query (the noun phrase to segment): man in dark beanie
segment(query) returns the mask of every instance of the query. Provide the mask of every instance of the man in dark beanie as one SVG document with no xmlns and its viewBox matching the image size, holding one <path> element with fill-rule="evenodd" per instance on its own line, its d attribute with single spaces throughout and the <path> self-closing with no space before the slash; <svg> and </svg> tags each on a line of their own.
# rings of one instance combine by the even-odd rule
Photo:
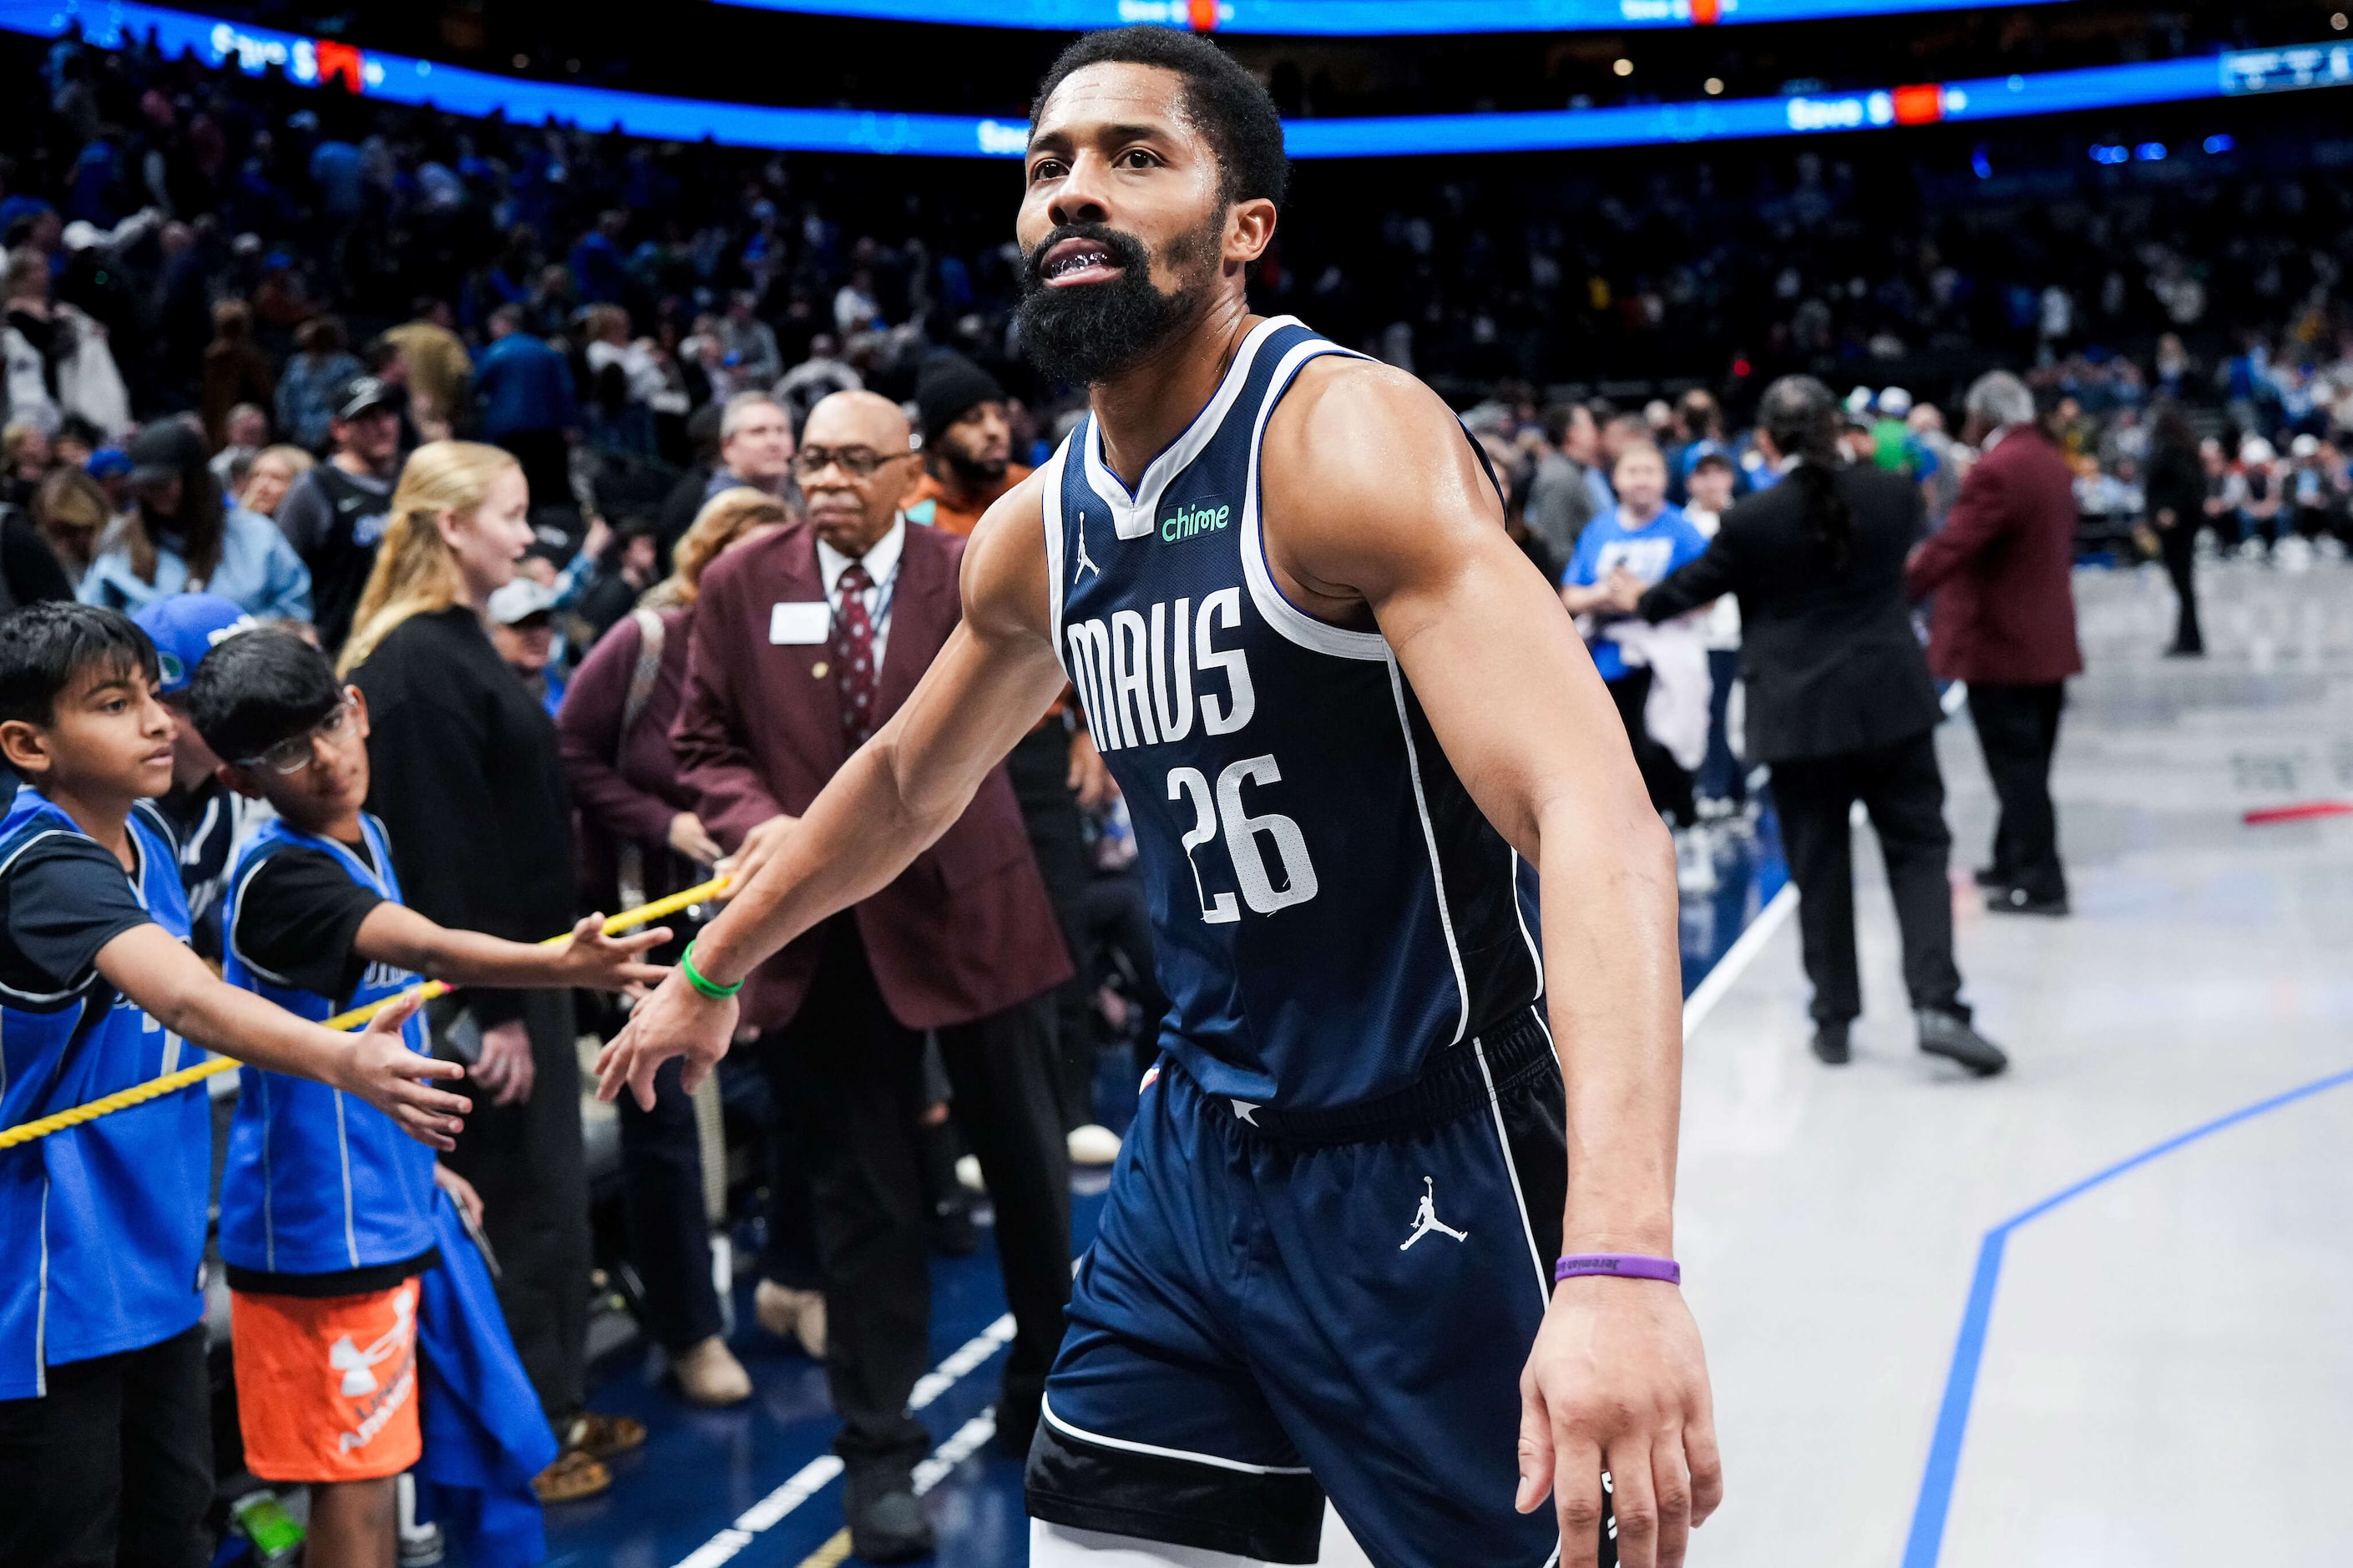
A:
<svg viewBox="0 0 2353 1568">
<path fill-rule="evenodd" d="M 1030 472 L 1029 468 L 1010 461 L 1011 427 L 1005 393 L 993 375 L 962 356 L 946 353 L 929 362 L 919 375 L 915 399 L 921 417 L 925 472 L 904 506 L 910 520 L 931 524 L 960 535 L 969 535 L 987 508 Z"/>
</svg>

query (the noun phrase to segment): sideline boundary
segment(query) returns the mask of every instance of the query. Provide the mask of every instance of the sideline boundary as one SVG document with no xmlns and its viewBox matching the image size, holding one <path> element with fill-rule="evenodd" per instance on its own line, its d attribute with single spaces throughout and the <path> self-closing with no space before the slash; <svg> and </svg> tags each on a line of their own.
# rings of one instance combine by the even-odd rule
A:
<svg viewBox="0 0 2353 1568">
<path fill-rule="evenodd" d="M 2027 1207 L 1987 1231 L 1983 1237 L 1906 1542 L 1902 1568 L 1937 1568 L 1953 1491 L 2008 1239 L 2012 1232 L 2083 1195 L 2165 1155 L 2246 1121 L 2353 1082 L 2353 1069 L 2344 1069 L 2263 1099 L 2193 1127 L 2116 1163 Z"/>
</svg>

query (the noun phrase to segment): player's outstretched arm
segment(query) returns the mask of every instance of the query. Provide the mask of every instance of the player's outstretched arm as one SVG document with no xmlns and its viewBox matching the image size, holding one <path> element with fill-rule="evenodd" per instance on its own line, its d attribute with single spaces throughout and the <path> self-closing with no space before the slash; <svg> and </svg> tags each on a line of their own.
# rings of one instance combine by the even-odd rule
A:
<svg viewBox="0 0 2353 1568">
<path fill-rule="evenodd" d="M 413 1001 L 386 1006 L 359 1033 L 335 1032 L 297 1016 L 258 995 L 226 984 L 186 947 L 153 924 L 126 930 L 100 949 L 95 961 L 101 976 L 164 1027 L 204 1047 L 270 1070 L 308 1078 L 353 1094 L 389 1115 L 406 1135 L 438 1150 L 452 1150 L 470 1103 L 462 1097 L 431 1087 L 432 1080 L 463 1077 L 464 1068 L 410 1050 L 401 1037 L 400 1026 L 416 1008 Z"/>
<path fill-rule="evenodd" d="M 1036 722 L 1060 690 L 1064 679 L 1051 644 L 1039 479 L 1033 475 L 993 505 L 973 534 L 961 571 L 965 616 L 903 706 L 840 770 L 694 944 L 692 969 L 717 988 L 734 984 L 777 950 L 831 914 L 881 890 L 959 818 L 987 773 Z M 598 1058 L 599 1094 L 610 1100 L 626 1081 L 642 1106 L 651 1109 L 655 1069 L 671 1056 L 688 1058 L 681 1082 L 691 1092 L 724 1053 L 735 1025 L 735 1003 L 706 997 L 680 972 L 660 985 Z"/>
<path fill-rule="evenodd" d="M 1409 375 L 1360 361 L 1314 360 L 1270 422 L 1262 466 L 1268 556 L 1285 592 L 1329 620 L 1377 622 L 1452 763 L 1491 823 L 1541 871 L 1548 1011 L 1567 1086 L 1568 1171 L 1564 1250 L 1671 1256 L 1682 1049 L 1676 891 L 1671 840 L 1648 801 L 1615 708 L 1557 596 L 1504 534 L 1497 499 L 1451 412 Z M 1562 1568 L 1593 1564 L 1603 1508 L 1600 1472 L 1611 1472 L 1621 1561 L 1632 1568 L 1672 1568 L 1683 1560 L 1686 1531 L 1715 1508 L 1722 1489 L 1707 1375 L 1697 1331 L 1677 1289 L 1660 1282 L 1586 1277 L 1559 1284 L 1524 1375 L 1519 1505 L 1526 1512 L 1552 1495 L 1562 1525 Z"/>
</svg>

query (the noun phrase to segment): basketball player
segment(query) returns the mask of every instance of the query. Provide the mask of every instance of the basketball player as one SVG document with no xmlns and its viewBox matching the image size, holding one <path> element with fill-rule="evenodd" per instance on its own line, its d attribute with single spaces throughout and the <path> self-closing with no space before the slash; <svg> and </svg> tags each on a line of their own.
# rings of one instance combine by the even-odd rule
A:
<svg viewBox="0 0 2353 1568">
<path fill-rule="evenodd" d="M 1275 110 L 1259 85 L 1204 38 L 1135 27 L 1088 35 L 1061 56 L 1037 97 L 1017 233 L 1028 260 L 1019 342 L 1045 374 L 1090 387 L 1090 412 L 1049 464 L 989 507 L 963 562 L 964 623 L 902 708 L 794 824 L 744 858 L 748 884 L 602 1058 L 602 1092 L 649 1095 L 656 1066 L 682 1053 L 691 1083 L 724 1054 L 736 1021 L 728 990 L 786 942 L 915 866 L 979 784 L 1070 680 L 1134 815 L 1170 1011 L 1075 1299 L 1028 1467 L 1033 1564 L 1044 1568 L 1314 1563 L 1325 1496 L 1379 1568 L 1588 1568 L 1614 1551 L 1637 1568 L 1674 1565 L 1722 1492 L 1707 1380 L 1696 1329 L 1671 1277 L 1680 1040 L 1674 865 L 1610 701 L 1558 600 L 1505 536 L 1494 485 L 1449 408 L 1414 379 L 1248 307 L 1244 279 L 1272 238 L 1286 172 Z"/>
</svg>

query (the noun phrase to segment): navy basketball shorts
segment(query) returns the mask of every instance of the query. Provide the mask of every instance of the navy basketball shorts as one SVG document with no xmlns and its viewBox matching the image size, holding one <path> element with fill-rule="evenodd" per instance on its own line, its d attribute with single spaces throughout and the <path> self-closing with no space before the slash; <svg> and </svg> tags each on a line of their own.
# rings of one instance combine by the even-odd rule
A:
<svg viewBox="0 0 2353 1568">
<path fill-rule="evenodd" d="M 1051 1374 L 1026 1476 L 1029 1513 L 1054 1524 L 1283 1563 L 1315 1563 L 1325 1494 L 1377 1568 L 1546 1568 L 1559 1543 L 1553 1508 L 1516 1514 L 1518 1380 L 1549 1300 L 1566 1183 L 1562 1079 L 1548 1038 L 1532 1012 L 1444 1053 L 1413 1087 L 1356 1107 L 1291 1114 L 1209 1096 L 1166 1058 L 1147 1083 L 1113 1177 L 1098 1236 L 1076 1279 L 1066 1340 Z"/>
</svg>

